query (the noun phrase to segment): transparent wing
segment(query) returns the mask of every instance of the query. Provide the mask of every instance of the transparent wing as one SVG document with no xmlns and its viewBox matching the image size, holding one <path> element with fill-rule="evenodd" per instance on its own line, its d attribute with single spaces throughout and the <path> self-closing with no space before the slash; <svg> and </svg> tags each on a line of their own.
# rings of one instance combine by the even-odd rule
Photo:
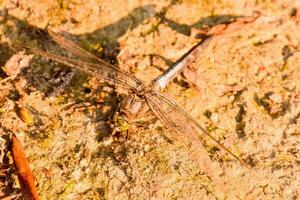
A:
<svg viewBox="0 0 300 200">
<path fill-rule="evenodd" d="M 76 58 L 86 62 L 90 62 L 100 64 L 95 66 L 95 67 L 113 69 L 118 73 L 125 75 L 128 79 L 132 79 L 133 82 L 136 82 L 137 85 L 142 84 L 142 81 L 137 78 L 133 75 L 127 72 L 121 70 L 115 66 L 112 65 L 104 61 L 95 55 L 85 50 L 73 42 L 68 40 L 62 36 L 52 31 L 48 31 L 52 39 L 63 48 L 74 55 Z"/>
<path fill-rule="evenodd" d="M 135 78 L 132 78 L 132 75 L 128 77 L 128 73 L 115 67 L 108 64 L 103 61 L 103 64 L 90 62 L 83 60 L 68 57 L 50 53 L 34 48 L 21 44 L 16 44 L 18 45 L 29 50 L 34 53 L 41 56 L 52 60 L 63 64 L 70 67 L 78 69 L 86 73 L 99 78 L 108 82 L 108 83 L 115 84 L 124 88 L 128 89 L 133 90 L 144 85 L 141 81 L 133 76 Z"/>
<path fill-rule="evenodd" d="M 107 65 L 106 64 L 105 62 L 93 54 L 85 50 L 76 44 L 68 40 L 62 36 L 54 32 L 49 30 L 48 32 L 50 36 L 53 40 L 54 41 L 69 52 L 73 54 L 74 55 L 78 56 L 81 60 L 88 61 L 101 62 L 99 63 Z"/>
<path fill-rule="evenodd" d="M 220 148 L 224 150 L 236 159 L 243 165 L 246 165 L 243 160 L 236 155 L 223 145 L 215 138 L 205 129 L 191 116 L 173 101 L 167 98 L 163 95 L 157 92 L 151 91 L 149 94 L 150 100 L 154 100 L 158 103 L 159 109 L 163 111 L 171 121 L 176 124 L 176 128 L 183 129 L 181 128 L 186 129 L 188 126 L 190 131 L 194 130 L 194 134 L 197 133 L 196 135 L 200 136 L 200 133 L 203 133 L 219 145 Z M 193 134 L 193 132 L 188 132 L 189 135 Z M 146 95 L 148 99 L 148 94 L 146 94 Z"/>
<path fill-rule="evenodd" d="M 163 123 L 170 131 L 170 132 L 167 136 L 171 139 L 178 142 L 183 144 L 189 153 L 193 161 L 199 166 L 203 167 L 205 171 L 213 181 L 221 187 L 223 183 L 219 177 L 215 172 L 217 170 L 214 166 L 210 158 L 201 141 L 200 133 L 203 133 L 209 137 L 213 140 L 223 149 L 243 164 L 245 163 L 238 157 L 234 154 L 227 148 L 218 141 L 212 136 L 203 128 L 187 113 L 174 102 L 168 99 L 162 95 L 153 91 L 151 91 L 145 94 L 145 99 L 150 108 L 153 112 Z"/>
</svg>

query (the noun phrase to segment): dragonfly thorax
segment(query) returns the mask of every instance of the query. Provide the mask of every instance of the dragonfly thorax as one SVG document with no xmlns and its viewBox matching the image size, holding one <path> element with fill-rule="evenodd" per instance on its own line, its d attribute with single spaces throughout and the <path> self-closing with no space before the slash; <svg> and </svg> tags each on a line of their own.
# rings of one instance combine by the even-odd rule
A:
<svg viewBox="0 0 300 200">
<path fill-rule="evenodd" d="M 145 95 L 144 94 L 148 89 L 148 87 L 143 84 L 142 84 L 138 86 L 133 90 L 135 91 L 132 91 L 134 94 L 141 98 Z"/>
</svg>

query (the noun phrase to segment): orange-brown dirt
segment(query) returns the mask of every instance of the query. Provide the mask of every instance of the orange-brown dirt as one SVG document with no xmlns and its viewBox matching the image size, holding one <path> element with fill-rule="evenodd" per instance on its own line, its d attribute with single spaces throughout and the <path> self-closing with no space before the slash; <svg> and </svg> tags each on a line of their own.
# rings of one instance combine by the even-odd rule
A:
<svg viewBox="0 0 300 200">
<path fill-rule="evenodd" d="M 40 199 L 212 199 L 300 199 L 300 70 L 299 66 L 300 58 L 300 5 L 299 1 L 264 1 L 204 0 L 160 1 L 109 1 L 105 0 L 77 1 L 50 1 L 8 0 L 0 2 L 0 63 L 2 68 L 0 72 L 0 160 L 1 164 L 0 183 L 0 196 L 20 197 L 20 187 L 13 164 L 9 147 L 10 136 L 13 131 L 23 145 L 35 179 Z M 208 175 L 196 166 L 180 143 L 172 143 L 165 136 L 166 128 L 149 112 L 144 119 L 127 125 L 121 116 L 116 116 L 121 91 L 102 82 L 47 60 L 27 54 L 11 45 L 18 40 L 39 48 L 62 52 L 39 28 L 59 31 L 88 50 L 148 83 L 170 66 L 196 43 L 200 34 L 215 34 L 210 44 L 163 92 L 177 102 L 217 139 L 245 161 L 249 167 L 244 166 L 225 152 L 219 149 L 213 141 L 205 140 L 204 144 L 215 166 L 219 170 L 215 172 L 224 182 L 223 195 L 218 190 Z"/>
</svg>

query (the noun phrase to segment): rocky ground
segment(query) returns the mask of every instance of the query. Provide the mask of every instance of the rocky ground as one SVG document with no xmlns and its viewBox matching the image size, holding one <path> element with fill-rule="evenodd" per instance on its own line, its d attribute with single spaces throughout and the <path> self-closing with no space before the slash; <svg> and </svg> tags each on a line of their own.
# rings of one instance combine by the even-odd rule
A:
<svg viewBox="0 0 300 200">
<path fill-rule="evenodd" d="M 1 1 L 0 20 L 0 62 L 1 66 L 0 107 L 1 124 L 0 129 L 1 195 L 21 198 L 20 187 L 12 160 L 9 145 L 11 132 L 17 136 L 25 148 L 41 199 L 299 199 L 300 193 L 300 70 L 298 62 L 300 58 L 300 3 L 296 1 L 216 1 L 185 0 L 181 1 L 120 1 L 92 0 L 87 3 L 83 1 L 41 1 L 16 0 L 12 1 Z M 215 172 L 224 183 L 223 192 L 219 191 L 211 178 L 190 159 L 189 154 L 180 143 L 172 143 L 165 137 L 167 130 L 150 112 L 140 120 L 127 124 L 118 112 L 120 100 L 125 92 L 102 81 L 25 52 L 11 44 L 18 41 L 53 52 L 64 52 L 48 38 L 45 29 L 63 32 L 64 36 L 105 60 L 134 75 L 147 83 L 164 71 L 193 46 L 203 35 L 214 34 L 209 46 L 162 92 L 173 99 L 223 144 L 245 161 L 247 166 L 242 165 L 211 141 L 205 139 L 204 144 L 216 168 Z"/>
</svg>

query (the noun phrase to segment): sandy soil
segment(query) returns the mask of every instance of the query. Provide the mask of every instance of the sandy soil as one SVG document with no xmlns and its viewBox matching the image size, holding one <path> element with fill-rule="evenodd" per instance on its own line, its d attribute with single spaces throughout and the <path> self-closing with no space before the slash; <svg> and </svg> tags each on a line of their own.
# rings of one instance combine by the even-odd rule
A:
<svg viewBox="0 0 300 200">
<path fill-rule="evenodd" d="M 0 190 L 8 195 L 20 194 L 20 188 L 8 147 L 10 133 L 14 132 L 24 145 L 41 199 L 300 199 L 300 71 L 298 62 L 300 58 L 300 14 L 298 1 L 216 1 L 185 0 L 181 1 L 109 1 L 105 0 L 77 1 L 41 1 L 15 0 L 11 1 L 1 1 L 0 22 L 0 57 L 1 69 L 0 116 L 1 120 L 0 157 L 6 175 L 1 177 Z M 160 74 L 199 41 L 198 37 L 204 33 L 214 33 L 211 43 L 197 59 L 163 91 L 189 113 L 216 138 L 244 160 L 250 167 L 243 166 L 211 141 L 205 139 L 204 144 L 214 164 L 219 170 L 215 172 L 224 182 L 223 192 L 218 191 L 215 184 L 205 172 L 197 167 L 180 144 L 170 142 L 165 136 L 166 128 L 149 112 L 145 118 L 127 125 L 118 111 L 122 91 L 96 79 L 66 68 L 56 63 L 27 54 L 10 45 L 18 40 L 50 51 L 63 52 L 39 29 L 63 31 L 65 36 L 107 61 L 133 74 L 147 83 Z"/>
</svg>

